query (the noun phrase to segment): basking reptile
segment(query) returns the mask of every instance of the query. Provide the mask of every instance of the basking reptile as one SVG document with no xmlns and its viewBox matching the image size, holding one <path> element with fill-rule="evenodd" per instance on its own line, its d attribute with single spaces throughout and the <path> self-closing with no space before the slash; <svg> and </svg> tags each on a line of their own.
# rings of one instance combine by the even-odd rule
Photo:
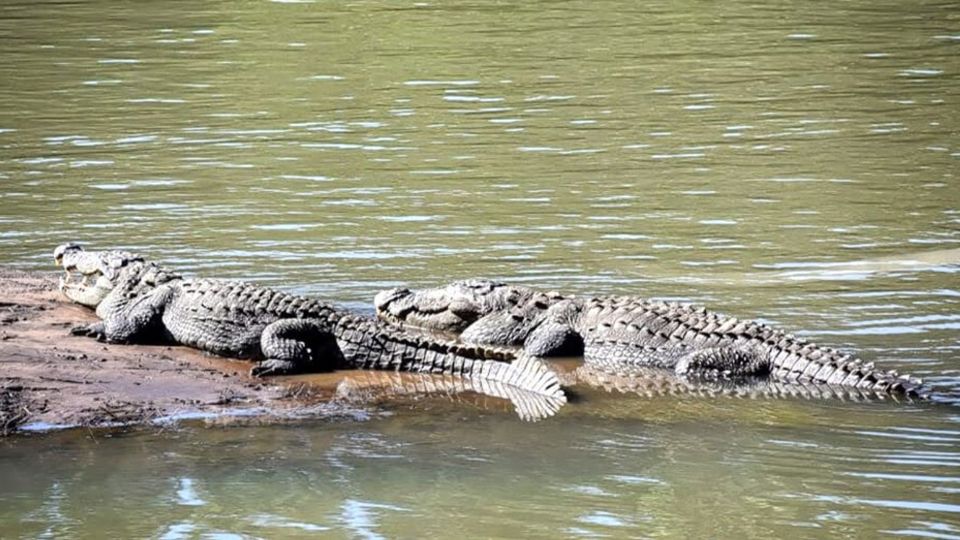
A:
<svg viewBox="0 0 960 540">
<path fill-rule="evenodd" d="M 773 381 L 822 383 L 904 394 L 920 394 L 924 391 L 918 379 L 879 369 L 833 349 L 819 346 L 758 322 L 736 319 L 687 304 L 668 303 L 632 297 L 575 298 L 487 280 L 467 280 L 440 287 L 418 291 L 396 289 L 379 293 L 375 300 L 378 316 L 391 323 L 440 332 L 461 333 L 462 342 L 487 345 L 517 345 L 533 356 L 584 356 L 585 363 L 616 369 L 627 366 L 646 366 L 673 370 L 677 374 L 709 378 L 768 377 Z"/>
<path fill-rule="evenodd" d="M 87 306 L 93 301 L 101 321 L 74 329 L 72 333 L 120 343 L 174 342 L 224 356 L 259 360 L 252 372 L 255 376 L 348 368 L 381 369 L 450 374 L 502 383 L 564 402 L 565 398 L 555 374 L 537 360 L 527 357 L 518 358 L 510 351 L 465 345 L 408 334 L 381 321 L 346 312 L 326 303 L 241 282 L 200 279 L 186 279 L 151 262 L 119 252 L 84 252 L 78 245 L 56 250 L 58 262 L 97 277 L 93 286 L 61 280 L 61 291 L 65 296 Z M 89 262 L 98 258 L 107 265 Z M 129 259 L 121 265 L 116 259 Z M 109 284 L 109 293 L 101 295 Z"/>
</svg>

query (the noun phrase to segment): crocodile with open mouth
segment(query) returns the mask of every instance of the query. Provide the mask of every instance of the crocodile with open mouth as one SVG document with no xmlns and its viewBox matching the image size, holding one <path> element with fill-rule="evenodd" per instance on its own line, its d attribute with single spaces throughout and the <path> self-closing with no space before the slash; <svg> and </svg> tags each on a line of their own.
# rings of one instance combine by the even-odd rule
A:
<svg viewBox="0 0 960 540">
<path fill-rule="evenodd" d="M 506 384 L 562 403 L 566 400 L 555 373 L 538 360 L 505 349 L 462 345 L 451 341 L 410 334 L 378 320 L 349 312 L 319 300 L 293 295 L 244 282 L 185 278 L 137 255 L 119 251 L 86 252 L 77 244 L 65 244 L 55 249 L 55 260 L 66 270 L 78 271 L 85 277 L 79 284 L 70 277 L 61 278 L 60 291 L 69 299 L 96 309 L 101 321 L 72 329 L 73 333 L 119 343 L 174 342 L 224 356 L 258 360 L 251 373 L 257 376 L 350 368 L 442 373 Z"/>
</svg>

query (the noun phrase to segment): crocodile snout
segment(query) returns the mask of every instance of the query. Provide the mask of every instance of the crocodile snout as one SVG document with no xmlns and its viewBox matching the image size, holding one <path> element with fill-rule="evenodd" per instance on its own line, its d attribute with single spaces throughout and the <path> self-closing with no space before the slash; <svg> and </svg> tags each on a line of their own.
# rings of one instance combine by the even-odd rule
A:
<svg viewBox="0 0 960 540">
<path fill-rule="evenodd" d="M 393 304 L 402 299 L 412 295 L 412 291 L 407 288 L 395 288 L 377 293 L 374 299 L 375 308 L 378 313 L 386 312 Z"/>
<path fill-rule="evenodd" d="M 64 258 L 66 255 L 83 251 L 83 248 L 78 244 L 72 242 L 68 242 L 57 246 L 54 251 L 55 264 L 62 267 Z"/>
</svg>

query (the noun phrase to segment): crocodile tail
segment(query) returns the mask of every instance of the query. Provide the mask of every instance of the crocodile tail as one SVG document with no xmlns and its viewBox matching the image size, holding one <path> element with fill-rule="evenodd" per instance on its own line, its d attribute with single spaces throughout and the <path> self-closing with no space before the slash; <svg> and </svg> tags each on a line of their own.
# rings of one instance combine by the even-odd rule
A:
<svg viewBox="0 0 960 540">
<path fill-rule="evenodd" d="M 349 401 L 358 401 L 362 403 L 369 403 L 372 397 L 419 395 L 440 395 L 452 400 L 475 401 L 477 396 L 489 396 L 508 401 L 522 420 L 535 422 L 553 416 L 563 406 L 565 399 L 553 398 L 519 389 L 515 387 L 486 379 L 419 373 L 380 372 L 366 371 L 346 376 L 337 386 L 337 398 Z"/>
<path fill-rule="evenodd" d="M 844 386 L 813 382 L 790 382 L 760 378 L 750 378 L 746 380 L 738 380 L 690 377 L 678 377 L 666 370 L 642 366 L 618 367 L 610 370 L 607 366 L 585 365 L 573 370 L 569 384 L 583 384 L 603 389 L 608 392 L 631 393 L 648 398 L 667 395 L 713 398 L 720 397 L 755 399 L 792 399 L 852 401 L 857 402 L 890 400 L 910 402 L 914 396 L 852 386 Z"/>
<path fill-rule="evenodd" d="M 511 386 L 521 390 L 565 401 L 566 399 L 556 374 L 538 359 L 523 357 L 518 359 L 513 350 L 460 344 L 455 342 L 407 333 L 395 327 L 378 321 L 351 315 L 340 318 L 334 331 L 346 366 L 351 368 L 374 369 L 457 375 Z"/>
<path fill-rule="evenodd" d="M 523 354 L 511 363 L 483 361 L 478 368 L 481 373 L 472 375 L 483 393 L 506 398 L 515 404 L 518 413 L 524 420 L 533 420 L 553 415 L 559 407 L 567 401 L 566 397 L 557 374 L 546 365 L 542 360 Z M 529 399 L 515 389 L 548 399 Z"/>
<path fill-rule="evenodd" d="M 864 364 L 860 363 L 859 367 L 853 366 L 850 373 L 842 384 L 853 386 L 852 382 L 857 381 L 855 387 L 910 396 L 926 397 L 930 390 L 924 386 L 921 379 L 908 375 L 901 375 L 895 370 L 886 371 L 874 369 L 873 363 Z"/>
<path fill-rule="evenodd" d="M 927 396 L 928 390 L 924 387 L 921 379 L 907 375 L 901 375 L 894 371 L 887 371 L 876 369 L 873 363 L 865 363 L 846 354 L 827 348 L 819 348 L 812 344 L 807 344 L 801 351 L 793 352 L 782 363 L 775 360 L 772 372 L 774 379 L 795 382 L 810 382 L 853 387 L 872 391 L 920 397 Z"/>
</svg>

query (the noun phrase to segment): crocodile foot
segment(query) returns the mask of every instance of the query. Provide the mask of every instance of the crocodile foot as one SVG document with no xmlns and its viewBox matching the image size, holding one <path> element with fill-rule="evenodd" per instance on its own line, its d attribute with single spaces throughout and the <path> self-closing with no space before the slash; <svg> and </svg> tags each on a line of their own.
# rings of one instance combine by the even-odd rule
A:
<svg viewBox="0 0 960 540">
<path fill-rule="evenodd" d="M 250 370 L 250 375 L 254 377 L 262 377 L 269 376 L 290 374 L 297 371 L 295 363 L 287 360 L 273 359 L 269 359 L 261 362 L 255 366 Z"/>
<path fill-rule="evenodd" d="M 106 341 L 106 337 L 104 325 L 100 322 L 91 324 L 78 326 L 71 328 L 70 334 L 76 336 L 82 336 L 91 337 L 101 342 Z"/>
</svg>

